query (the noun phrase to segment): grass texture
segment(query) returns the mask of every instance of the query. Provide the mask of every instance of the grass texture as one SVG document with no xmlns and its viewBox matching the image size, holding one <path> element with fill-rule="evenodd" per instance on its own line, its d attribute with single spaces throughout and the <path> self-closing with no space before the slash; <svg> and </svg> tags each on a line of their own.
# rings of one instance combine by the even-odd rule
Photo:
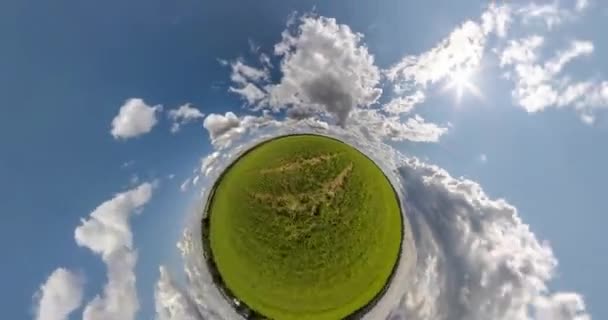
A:
<svg viewBox="0 0 608 320">
<path fill-rule="evenodd" d="M 338 140 L 316 135 L 293 135 L 274 139 L 255 147 L 230 166 L 217 183 L 208 208 L 210 222 L 209 239 L 213 259 L 224 284 L 234 296 L 256 312 L 272 319 L 339 319 L 349 316 L 369 303 L 384 289 L 398 259 L 402 233 L 402 222 L 399 204 L 391 184 L 376 164 L 356 149 Z"/>
</svg>

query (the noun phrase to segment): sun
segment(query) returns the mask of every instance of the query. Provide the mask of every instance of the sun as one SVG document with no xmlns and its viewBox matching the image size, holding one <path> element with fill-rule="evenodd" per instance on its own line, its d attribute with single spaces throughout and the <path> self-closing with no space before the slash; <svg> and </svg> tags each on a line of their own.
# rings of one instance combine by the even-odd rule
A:
<svg viewBox="0 0 608 320">
<path fill-rule="evenodd" d="M 459 104 L 461 101 L 465 91 L 469 92 L 481 99 L 482 95 L 478 87 L 474 84 L 472 80 L 473 76 L 473 70 L 468 68 L 462 68 L 464 69 L 455 70 L 450 73 L 448 82 L 444 88 L 444 90 L 454 90 L 456 94 L 456 99 Z"/>
</svg>

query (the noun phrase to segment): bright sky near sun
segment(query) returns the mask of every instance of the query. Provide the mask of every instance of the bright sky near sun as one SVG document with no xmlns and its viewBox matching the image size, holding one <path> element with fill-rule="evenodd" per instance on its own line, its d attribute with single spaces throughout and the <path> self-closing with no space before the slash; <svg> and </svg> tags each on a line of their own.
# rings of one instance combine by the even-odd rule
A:
<svg viewBox="0 0 608 320">
<path fill-rule="evenodd" d="M 504 291 L 525 273 L 537 287 L 512 293 L 513 300 L 528 299 L 535 319 L 608 319 L 604 290 L 608 283 L 608 246 L 604 238 L 608 204 L 604 201 L 608 176 L 608 111 L 608 3 L 602 0 L 518 1 L 388 1 L 212 1 L 192 0 L 76 1 L 66 0 L 46 2 L 9 0 L 0 4 L 2 51 L 0 58 L 0 192 L 0 249 L 7 254 L 0 264 L 2 318 L 52 320 L 75 319 L 200 319 L 170 308 L 185 299 L 173 283 L 184 283 L 181 257 L 176 245 L 205 183 L 242 137 L 266 128 L 305 124 L 318 129 L 348 130 L 359 138 L 384 143 L 405 155 L 436 166 L 436 177 L 462 177 L 478 184 L 490 199 L 505 199 L 511 206 L 505 211 L 527 237 L 528 227 L 534 241 L 499 242 L 499 233 L 509 234 L 497 220 L 472 226 L 480 237 L 469 241 L 488 245 L 501 244 L 492 254 L 519 257 L 527 251 L 529 260 L 514 258 L 507 263 L 518 271 L 504 275 L 486 259 L 475 260 L 482 267 L 460 270 L 473 274 L 494 272 Z M 493 313 L 461 311 L 471 319 L 511 319 L 523 315 L 507 307 Z M 484 195 L 471 201 L 487 218 L 500 202 L 487 203 Z M 484 284 L 468 298 L 498 296 L 499 290 L 487 292 L 494 284 Z"/>
</svg>

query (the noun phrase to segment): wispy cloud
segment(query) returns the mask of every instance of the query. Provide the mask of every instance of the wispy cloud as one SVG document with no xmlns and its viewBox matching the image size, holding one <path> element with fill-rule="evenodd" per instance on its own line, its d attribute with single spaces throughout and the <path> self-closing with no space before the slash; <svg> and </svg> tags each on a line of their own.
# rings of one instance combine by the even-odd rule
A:
<svg viewBox="0 0 608 320">
<path fill-rule="evenodd" d="M 410 117 L 403 121 L 397 116 L 384 116 L 376 110 L 358 110 L 353 113 L 352 121 L 357 124 L 359 129 L 363 131 L 368 136 L 381 139 L 386 139 L 394 141 L 434 142 L 437 142 L 442 135 L 447 132 L 447 128 L 431 123 L 427 123 L 421 116 L 417 115 Z"/>
<path fill-rule="evenodd" d="M 189 295 L 182 291 L 182 289 L 174 283 L 167 270 L 163 265 L 159 269 L 160 275 L 155 287 L 154 293 L 156 313 L 156 320 L 202 320 L 204 319 L 198 310 L 194 302 L 190 300 Z"/>
<path fill-rule="evenodd" d="M 400 92 L 413 89 L 424 88 L 428 85 L 433 84 L 445 79 L 452 73 L 461 70 L 473 70 L 479 67 L 485 49 L 486 35 L 481 25 L 473 21 L 467 21 L 454 30 L 451 34 L 432 49 L 419 55 L 408 55 L 401 59 L 402 60 L 385 71 L 387 77 L 397 86 L 396 91 Z"/>
<path fill-rule="evenodd" d="M 576 40 L 571 41 L 567 48 L 558 51 L 550 58 L 542 59 L 540 51 L 545 41 L 541 36 L 534 35 L 526 38 L 510 41 L 506 48 L 500 54 L 501 66 L 509 70 L 508 77 L 514 81 L 515 85 L 513 96 L 515 102 L 530 112 L 538 112 L 550 107 L 572 107 L 578 109 L 582 115 L 592 113 L 595 108 L 608 105 L 608 90 L 604 92 L 604 83 L 593 80 L 581 81 L 573 81 L 571 76 L 564 74 L 564 68 L 575 59 L 580 59 L 593 53 L 594 45 L 590 41 Z"/>
<path fill-rule="evenodd" d="M 267 93 L 260 88 L 257 83 L 269 80 L 269 73 L 266 68 L 270 62 L 268 56 L 262 53 L 260 56 L 260 61 L 264 66 L 260 69 L 245 64 L 242 60 L 237 60 L 230 64 L 232 72 L 231 73 L 231 79 L 235 86 L 230 86 L 229 91 L 240 95 L 249 105 L 253 106 L 267 97 Z M 258 48 L 255 53 L 260 49 Z"/>
<path fill-rule="evenodd" d="M 393 88 L 394 95 L 390 101 L 383 106 L 385 111 L 390 113 L 409 112 L 417 105 L 425 102 L 428 87 L 473 73 L 480 69 L 483 58 L 486 54 L 488 38 L 495 35 L 501 38 L 505 38 L 513 19 L 511 7 L 507 5 L 496 6 L 491 4 L 481 15 L 479 20 L 467 20 L 455 28 L 448 36 L 437 43 L 433 48 L 418 54 L 408 54 L 383 72 Z M 474 93 L 479 94 L 478 90 L 474 87 Z"/>
<path fill-rule="evenodd" d="M 539 4 L 532 2 L 519 8 L 518 13 L 522 18 L 523 24 L 530 24 L 540 22 L 544 24 L 548 29 L 552 29 L 563 22 L 570 17 L 570 12 L 565 9 L 561 8 L 558 2 L 554 1 L 555 2 Z"/>
<path fill-rule="evenodd" d="M 191 104 L 187 103 L 177 108 L 168 111 L 168 116 L 172 121 L 171 133 L 177 133 L 182 125 L 196 120 L 204 118 L 204 114 L 198 109 Z"/>
</svg>

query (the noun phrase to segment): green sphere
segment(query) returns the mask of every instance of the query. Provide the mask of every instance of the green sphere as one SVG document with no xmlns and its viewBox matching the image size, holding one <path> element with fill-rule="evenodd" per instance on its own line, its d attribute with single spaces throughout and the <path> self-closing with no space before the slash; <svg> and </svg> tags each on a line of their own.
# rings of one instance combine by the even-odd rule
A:
<svg viewBox="0 0 608 320">
<path fill-rule="evenodd" d="M 210 246 L 210 255 L 224 291 L 259 315 L 274 319 L 340 319 L 354 314 L 372 303 L 385 289 L 399 258 L 403 229 L 401 212 L 398 199 L 388 179 L 375 163 L 355 148 L 338 140 L 318 135 L 291 135 L 277 138 L 263 143 L 248 151 L 233 163 L 216 182 L 207 207 L 207 232 L 202 235 Z"/>
</svg>

